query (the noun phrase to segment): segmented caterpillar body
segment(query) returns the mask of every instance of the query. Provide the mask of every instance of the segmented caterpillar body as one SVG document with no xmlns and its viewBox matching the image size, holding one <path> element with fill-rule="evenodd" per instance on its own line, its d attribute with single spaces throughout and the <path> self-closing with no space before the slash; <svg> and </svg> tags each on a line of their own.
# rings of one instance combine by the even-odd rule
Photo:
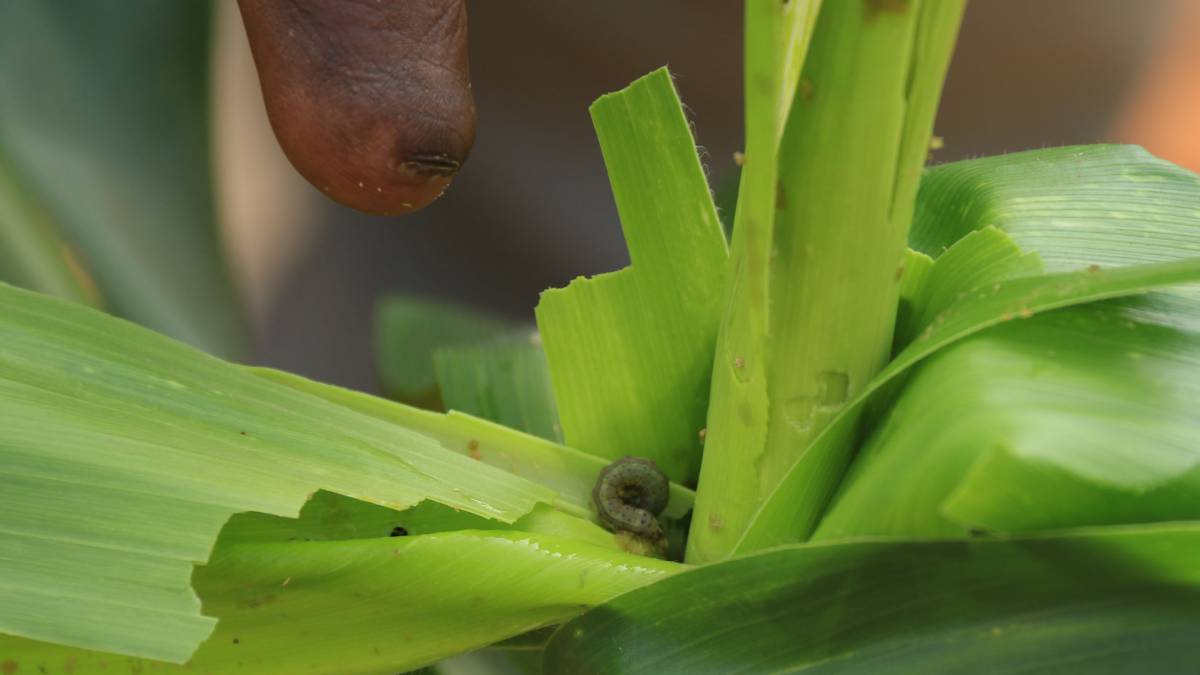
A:
<svg viewBox="0 0 1200 675">
<path fill-rule="evenodd" d="M 607 465 L 600 473 L 593 491 L 593 498 L 600 521 L 615 532 L 627 532 L 655 540 L 663 537 L 663 529 L 656 516 L 666 508 L 669 498 L 669 479 L 653 460 L 628 456 Z"/>
</svg>

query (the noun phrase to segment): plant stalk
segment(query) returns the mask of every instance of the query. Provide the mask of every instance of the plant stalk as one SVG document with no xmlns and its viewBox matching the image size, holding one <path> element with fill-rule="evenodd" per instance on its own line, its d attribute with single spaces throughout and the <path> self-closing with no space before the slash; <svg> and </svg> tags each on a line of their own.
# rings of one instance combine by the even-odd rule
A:
<svg viewBox="0 0 1200 675">
<path fill-rule="evenodd" d="M 921 171 L 927 155 L 933 118 L 964 4 L 962 0 L 868 0 L 823 3 L 800 76 L 793 92 L 785 123 L 774 154 L 767 141 L 754 142 L 773 121 L 751 100 L 763 58 L 753 54 L 766 34 L 802 40 L 807 31 L 779 30 L 783 9 L 773 23 L 753 20 L 761 5 L 747 3 L 747 153 L 731 258 L 732 272 L 715 360 L 704 457 L 686 559 L 697 564 L 727 557 L 765 498 L 835 414 L 868 383 L 889 357 L 906 239 Z M 819 489 L 832 492 L 845 467 L 830 466 Z M 776 59 L 776 81 L 783 81 L 789 59 Z M 754 173 L 756 160 L 768 164 Z"/>
</svg>

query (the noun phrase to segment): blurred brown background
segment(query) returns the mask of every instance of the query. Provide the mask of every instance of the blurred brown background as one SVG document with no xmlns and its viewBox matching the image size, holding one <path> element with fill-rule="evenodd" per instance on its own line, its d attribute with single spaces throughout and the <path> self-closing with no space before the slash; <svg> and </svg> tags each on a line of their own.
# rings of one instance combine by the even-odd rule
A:
<svg viewBox="0 0 1200 675">
<path fill-rule="evenodd" d="M 293 173 L 274 144 L 258 95 L 256 78 L 233 0 L 221 0 L 215 83 L 219 183 L 226 237 L 256 334 L 255 361 L 328 381 L 369 390 L 376 387 L 370 332 L 373 303 L 392 292 L 433 296 L 528 320 L 542 288 L 565 285 L 572 277 L 617 269 L 628 262 L 587 108 L 592 99 L 668 63 L 692 117 L 714 190 L 728 185 L 741 137 L 741 2 L 734 0 L 682 0 L 545 3 L 480 1 L 470 2 L 472 67 L 479 118 L 478 140 L 466 167 L 445 196 L 424 212 L 398 219 L 363 216 L 326 201 Z M 1200 112 L 1188 82 L 1200 63 L 1200 2 L 1189 0 L 975 0 L 969 5 L 935 131 L 946 140 L 937 161 L 1057 145 L 1110 141 L 1141 143 L 1161 156 L 1196 169 L 1200 147 Z"/>
</svg>

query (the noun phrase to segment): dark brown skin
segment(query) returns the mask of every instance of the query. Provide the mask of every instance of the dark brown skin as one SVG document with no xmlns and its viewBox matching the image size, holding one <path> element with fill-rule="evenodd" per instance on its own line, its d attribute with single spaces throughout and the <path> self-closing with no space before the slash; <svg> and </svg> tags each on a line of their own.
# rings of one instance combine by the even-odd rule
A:
<svg viewBox="0 0 1200 675">
<path fill-rule="evenodd" d="M 465 0 L 238 0 L 262 86 L 267 112 L 278 140 L 294 167 L 319 190 L 337 201 L 358 210 L 383 215 L 405 214 L 426 206 L 442 194 L 468 155 L 475 135 L 475 111 L 469 77 Z"/>
</svg>

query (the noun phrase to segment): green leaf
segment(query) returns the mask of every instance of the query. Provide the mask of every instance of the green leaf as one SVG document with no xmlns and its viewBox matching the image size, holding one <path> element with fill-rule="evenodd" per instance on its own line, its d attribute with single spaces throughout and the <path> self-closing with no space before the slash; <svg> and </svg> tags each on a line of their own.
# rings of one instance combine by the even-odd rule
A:
<svg viewBox="0 0 1200 675">
<path fill-rule="evenodd" d="M 724 290 L 724 300 L 713 364 L 702 470 L 709 474 L 708 483 L 723 479 L 715 467 L 747 472 L 752 451 L 766 443 L 766 429 L 762 419 L 755 419 L 752 411 L 765 411 L 769 408 L 765 361 L 757 357 L 765 351 L 769 333 L 769 262 L 772 254 L 779 166 L 779 143 L 792 106 L 821 2 L 781 3 L 764 0 L 745 2 L 744 72 L 745 146 L 731 246 L 729 280 Z M 706 535 L 698 533 L 703 520 L 720 526 L 720 517 L 707 505 L 701 518 L 694 518 L 688 540 L 689 556 L 694 558 Z M 736 486 L 744 481 L 730 479 L 723 500 L 752 507 L 750 498 L 737 498 Z M 742 424 L 721 423 L 735 411 Z M 710 502 L 719 486 L 708 488 Z"/>
<path fill-rule="evenodd" d="M 33 671 L 38 664 L 56 667 L 67 662 L 75 675 L 123 670 L 164 672 L 259 673 L 302 673 L 395 672 L 422 666 L 449 655 L 484 646 L 527 631 L 563 621 L 613 597 L 684 569 L 681 565 L 626 554 L 552 536 L 502 531 L 463 531 L 419 536 L 325 541 L 246 542 L 221 540 L 207 565 L 197 569 L 193 579 L 207 613 L 221 618 L 216 630 L 184 667 L 0 636 L 0 654 Z"/>
<path fill-rule="evenodd" d="M 863 447 L 813 540 L 875 535 L 916 537 L 958 535 L 974 530 L 1014 532 L 1077 526 L 1200 519 L 1200 388 L 1200 334 L 1157 322 L 1134 299 L 1072 308 L 999 326 L 938 352 L 916 371 L 893 407 Z"/>
<path fill-rule="evenodd" d="M 989 332 L 955 347 L 920 370 L 871 438 L 816 537 L 833 538 L 863 534 L 918 535 L 960 533 L 969 528 L 1020 530 L 1191 517 L 1187 501 L 1192 490 L 1189 411 L 1196 409 L 1188 381 L 1195 360 L 1194 337 L 1200 329 L 1200 286 L 1178 286 L 1114 305 L 1065 312 Z M 931 170 L 923 186 L 913 245 L 931 252 L 956 240 L 933 268 L 947 268 L 947 279 L 984 267 L 986 256 L 960 256 L 955 250 L 996 227 L 1038 252 L 1052 270 L 1092 269 L 1176 259 L 1200 251 L 1200 178 L 1131 146 L 1096 146 L 1046 150 L 948 165 Z M 912 478 L 900 486 L 880 472 L 902 465 Z M 926 288 L 951 288 L 962 283 L 930 279 Z M 1021 317 L 1021 308 L 1012 308 L 1006 317 Z M 1003 503 L 1023 503 L 1021 509 L 1003 508 Z"/>
<path fill-rule="evenodd" d="M 1200 526 L 1189 524 L 1073 532 L 1044 538 L 930 542 L 855 542 L 791 547 L 698 568 L 622 596 L 562 626 L 546 649 L 546 672 L 648 674 L 709 672 L 904 673 L 1052 672 L 1057 673 L 1193 672 L 1200 648 L 1195 636 L 1200 626 Z"/>
<path fill-rule="evenodd" d="M 902 266 L 897 310 L 895 334 L 893 344 L 893 354 L 898 353 L 903 346 L 907 344 L 909 334 L 917 323 L 926 303 L 923 296 L 927 291 L 928 277 L 934 265 L 934 260 L 927 255 L 907 248 Z"/>
<path fill-rule="evenodd" d="M 431 438 L 274 382 L 97 311 L 0 285 L 0 478 L 6 508 L 0 510 L 0 632 L 83 647 L 180 662 L 210 633 L 214 620 L 202 616 L 188 580 L 193 563 L 205 561 L 222 525 L 232 513 L 248 510 L 293 517 L 310 494 L 320 488 L 401 510 L 427 499 L 503 522 L 514 522 L 540 502 L 555 503 L 555 491 L 447 450 Z"/>
<path fill-rule="evenodd" d="M 556 442 L 563 441 L 546 358 L 537 334 L 530 334 L 478 345 L 440 348 L 434 352 L 433 359 L 436 378 L 446 408 L 473 415 Z"/>
<path fill-rule="evenodd" d="M 250 368 L 256 375 L 395 425 L 402 429 L 413 430 L 435 440 L 444 448 L 557 491 L 553 506 L 575 515 L 588 517 L 592 512 L 592 491 L 599 473 L 609 462 L 598 457 L 482 419 L 456 412 L 440 413 L 417 409 L 390 401 L 270 369 Z M 695 494 L 687 488 L 672 482 L 669 502 L 663 515 L 673 519 L 683 518 L 692 507 Z"/>
<path fill-rule="evenodd" d="M 393 296 L 377 305 L 374 322 L 376 359 L 385 392 L 390 397 L 403 402 L 434 410 L 442 410 L 444 405 L 438 386 L 434 366 L 434 351 L 455 345 L 482 343 L 513 333 L 519 329 L 515 323 L 448 303 L 404 296 Z"/>
<path fill-rule="evenodd" d="M 772 254 L 779 167 L 779 145 L 796 93 L 821 5 L 820 1 L 781 3 L 770 0 L 752 0 L 745 3 L 744 52 L 745 145 L 731 245 L 729 280 L 726 285 L 712 372 L 704 457 L 708 483 L 722 479 L 715 466 L 744 474 L 750 463 L 751 450 L 765 445 L 766 429 L 762 419 L 754 420 L 753 411 L 765 411 L 769 408 L 765 361 L 756 357 L 765 352 L 769 331 L 769 262 Z M 706 535 L 698 533 L 703 520 L 719 525 L 721 519 L 706 505 L 704 517 L 694 520 L 687 547 L 699 550 Z M 752 499 L 737 496 L 737 480 L 730 480 L 723 500 L 750 506 Z M 742 424 L 722 424 L 720 419 L 736 412 Z M 708 488 L 710 500 L 720 486 Z"/>
<path fill-rule="evenodd" d="M 365 502 L 322 490 L 317 492 L 304 506 L 296 518 L 286 518 L 260 513 L 241 513 L 232 518 L 221 531 L 218 544 L 348 540 L 390 537 L 407 537 L 467 530 L 506 530 L 562 538 L 616 552 L 627 552 L 618 537 L 592 522 L 540 504 L 511 524 L 492 520 L 432 501 L 423 501 L 415 506 L 399 510 Z"/>
<path fill-rule="evenodd" d="M 700 431 L 704 426 L 713 353 L 727 258 L 726 244 L 685 117 L 668 72 L 661 68 L 621 91 L 601 98 L 591 107 L 633 267 L 572 282 L 567 288 L 544 291 L 536 311 L 567 445 L 611 460 L 630 454 L 654 459 L 675 482 L 694 481 L 699 465 Z"/>
<path fill-rule="evenodd" d="M 753 182 L 771 187 L 771 182 L 761 181 L 768 176 L 774 176 L 774 161 L 762 161 L 774 156 L 794 99 L 822 2 L 818 0 L 798 0 L 781 4 L 772 0 L 751 0 L 745 3 L 745 70 L 744 95 L 746 111 L 746 157 L 753 157 L 762 170 L 756 171 Z"/>
<path fill-rule="evenodd" d="M 354 499 L 323 490 L 318 492 L 304 505 L 297 518 L 286 518 L 260 513 L 242 513 L 233 518 L 221 531 L 220 542 L 256 542 L 311 540 L 321 541 L 421 535 L 462 530 L 513 530 L 571 538 L 577 541 L 616 551 L 622 550 L 613 535 L 591 522 L 539 504 L 531 511 L 511 524 L 493 520 L 431 501 L 424 501 L 402 511 Z"/>
<path fill-rule="evenodd" d="M 295 519 L 254 512 L 236 514 L 221 531 L 219 543 L 248 542 L 260 543 L 305 540 L 321 541 L 391 537 L 398 527 L 402 530 L 393 536 L 418 535 L 457 529 L 513 529 L 512 525 L 490 520 L 474 514 L 458 511 L 434 502 L 424 501 L 403 511 L 321 490 L 308 499 Z"/>
<path fill-rule="evenodd" d="M 743 553 L 777 545 L 806 540 L 812 532 L 850 463 L 854 452 L 840 440 L 855 431 L 857 413 L 890 391 L 889 385 L 915 365 L 944 347 L 983 330 L 1015 319 L 1031 317 L 1041 312 L 1111 298 L 1139 295 L 1151 290 L 1200 280 L 1200 258 L 1183 261 L 1013 279 L 971 292 L 939 315 L 919 337 L 890 363 L 802 454 L 773 493 L 766 498 L 735 550 Z"/>
<path fill-rule="evenodd" d="M 914 248 L 937 254 L 974 231 L 996 226 L 1018 242 L 1032 247 L 1052 272 L 1086 269 L 1078 278 L 1097 281 L 1108 272 L 1104 267 L 1177 259 L 1194 250 L 1200 188 L 1196 176 L 1129 146 L 1100 146 L 1039 151 L 943 166 L 930 170 L 920 193 L 911 241 Z M 895 385 L 886 386 L 920 360 L 960 338 L 996 323 L 1049 309 L 1172 286 L 1138 302 L 1154 304 L 1169 323 L 1200 324 L 1200 295 L 1194 287 L 1178 285 L 1187 281 L 1187 273 L 1171 282 L 1145 285 L 1133 275 L 1121 282 L 1120 272 L 1107 289 L 1064 284 L 1052 290 L 1060 281 L 1031 279 L 995 286 L 989 300 L 987 287 L 959 299 L 951 310 L 938 314 L 853 405 L 879 405 Z M 741 551 L 808 538 L 853 455 L 827 434 L 817 439 L 790 470 L 791 487 L 777 488 L 738 547 Z M 971 258 L 983 259 L 976 255 L 964 255 L 960 266 L 952 255 L 943 262 L 947 281 L 929 282 L 907 289 L 910 294 L 953 291 L 956 298 L 970 283 Z M 903 302 L 898 320 L 904 333 L 913 333 L 929 314 L 909 326 Z M 836 421 L 834 430 L 846 435 L 855 432 L 854 421 L 843 416 Z M 1109 202 L 1108 191 L 1124 195 L 1125 202 Z M 1127 281 L 1139 288 L 1122 291 L 1117 287 Z M 1001 256 L 1016 261 L 1011 252 Z"/>
<path fill-rule="evenodd" d="M 93 281 L 104 306 L 111 311 L 216 354 L 237 354 L 242 351 L 243 329 L 217 238 L 209 152 L 208 31 L 211 9 L 206 3 L 167 3 L 139 0 L 114 4 L 51 0 L 2 4 L 0 8 L 0 248 L 15 255 L 0 254 L 0 278 L 75 300 L 95 300 Z"/>
<path fill-rule="evenodd" d="M 1009 234 L 1021 250 L 1037 252 L 1050 272 L 1077 270 L 1094 264 L 1106 267 L 1200 256 L 1200 177 L 1134 146 L 1097 145 L 1045 149 L 947 164 L 930 169 L 923 180 L 910 242 L 913 248 L 934 256 L 969 232 L 991 225 Z"/>
<path fill-rule="evenodd" d="M 929 258 L 911 251 L 904 272 L 907 277 L 909 265 L 914 267 L 914 278 L 902 285 L 901 296 L 902 307 L 897 316 L 894 344 L 897 351 L 910 343 L 923 330 L 931 325 L 943 311 L 971 291 L 1012 278 L 1035 276 L 1044 272 L 1038 254 L 1023 254 L 1009 236 L 993 227 L 987 227 L 968 234 L 954 244 L 934 262 L 924 265 Z"/>
</svg>

